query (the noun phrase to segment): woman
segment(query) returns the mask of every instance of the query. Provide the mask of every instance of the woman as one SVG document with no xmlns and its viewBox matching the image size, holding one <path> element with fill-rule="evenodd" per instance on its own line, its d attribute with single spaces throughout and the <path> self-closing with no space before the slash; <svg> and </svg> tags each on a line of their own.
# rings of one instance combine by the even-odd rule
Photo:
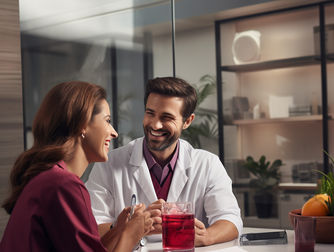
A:
<svg viewBox="0 0 334 252">
<path fill-rule="evenodd" d="M 11 187 L 11 193 L 2 206 L 11 215 L 0 245 L 0 251 L 106 251 L 106 247 L 111 251 L 131 251 L 141 237 L 153 229 L 149 212 L 144 212 L 145 207 L 142 203 L 136 207 L 134 215 L 128 220 L 130 208 L 125 208 L 118 218 L 117 223 L 110 232 L 109 239 L 104 239 L 102 244 L 98 232 L 97 225 L 93 216 L 88 192 L 80 178 L 90 162 L 105 162 L 108 158 L 108 152 L 111 139 L 117 137 L 117 133 L 110 124 L 110 111 L 106 98 L 105 90 L 97 85 L 83 82 L 68 82 L 59 84 L 50 90 L 44 99 L 35 118 L 33 125 L 34 144 L 32 148 L 22 153 L 16 161 L 10 175 Z"/>
</svg>

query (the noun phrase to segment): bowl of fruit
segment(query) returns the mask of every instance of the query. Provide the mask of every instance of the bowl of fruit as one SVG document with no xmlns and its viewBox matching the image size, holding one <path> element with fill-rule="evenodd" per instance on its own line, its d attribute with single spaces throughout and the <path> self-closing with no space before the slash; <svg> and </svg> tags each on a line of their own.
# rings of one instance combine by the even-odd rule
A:
<svg viewBox="0 0 334 252">
<path fill-rule="evenodd" d="M 319 184 L 319 193 L 315 195 L 307 201 L 304 204 L 301 209 L 296 209 L 289 212 L 289 217 L 292 227 L 294 227 L 295 219 L 298 218 L 303 218 L 312 217 L 316 219 L 316 243 L 334 243 L 334 204 L 333 200 L 334 188 L 334 178 L 333 173 L 330 172 L 327 174 L 320 172 L 323 176 Z"/>
</svg>

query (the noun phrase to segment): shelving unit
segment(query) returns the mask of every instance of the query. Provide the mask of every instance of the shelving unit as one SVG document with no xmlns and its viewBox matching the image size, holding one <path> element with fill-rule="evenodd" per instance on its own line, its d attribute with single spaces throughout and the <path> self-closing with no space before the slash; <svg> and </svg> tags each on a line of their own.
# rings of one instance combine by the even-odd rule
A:
<svg viewBox="0 0 334 252">
<path fill-rule="evenodd" d="M 222 53 L 221 44 L 221 36 L 220 25 L 230 22 L 239 22 L 237 21 L 256 17 L 269 15 L 291 11 L 296 11 L 309 8 L 319 8 L 320 41 L 320 45 L 324 45 L 325 36 L 324 31 L 325 18 L 324 15 L 324 9 L 327 2 L 321 3 L 311 4 L 294 8 L 280 10 L 243 17 L 235 18 L 228 20 L 219 20 L 215 22 L 216 45 L 216 59 L 217 81 L 218 118 L 219 144 L 219 151 L 221 160 L 224 162 L 224 121 L 222 114 L 223 108 L 223 98 L 222 77 L 221 73 L 226 72 L 238 74 L 242 74 L 251 72 L 302 67 L 319 65 L 321 80 L 321 98 L 322 114 L 298 116 L 299 117 L 273 118 L 232 120 L 232 124 L 230 123 L 225 125 L 236 125 L 234 126 L 261 124 L 289 123 L 306 122 L 318 122 L 322 123 L 323 137 L 323 150 L 328 151 L 328 120 L 332 118 L 331 115 L 323 116 L 328 114 L 326 67 L 326 65 L 334 62 L 334 53 L 326 54 L 324 50 L 320 50 L 321 55 L 311 55 L 296 57 L 290 57 L 243 64 L 235 64 L 223 65 L 221 57 Z M 328 158 L 324 153 L 323 157 L 324 171 L 328 173 Z"/>
<path fill-rule="evenodd" d="M 232 160 L 243 161 L 250 152 L 271 157 L 281 154 L 278 150 L 288 152 L 295 148 L 299 155 L 293 160 L 289 154 L 291 169 L 296 164 L 319 163 L 322 156 L 323 170 L 326 174 L 329 170 L 328 156 L 323 151 L 329 152 L 329 120 L 333 119 L 333 115 L 328 113 L 327 65 L 334 63 L 334 53 L 326 54 L 325 45 L 325 10 L 326 6 L 333 3 L 325 2 L 257 14 L 249 16 L 216 21 L 215 25 L 218 116 L 219 148 L 220 157 L 223 163 L 227 160 L 229 165 Z M 288 182 L 280 183 L 276 197 L 278 199 L 284 196 L 284 203 L 275 202 L 276 209 L 270 218 L 265 219 L 254 216 L 254 211 L 255 204 L 252 200 L 255 192 L 250 189 L 244 177 L 239 181 L 233 181 L 234 189 L 242 203 L 245 225 L 267 227 L 288 227 L 287 208 L 299 208 L 304 200 L 316 191 L 316 183 L 293 183 Z M 225 39 L 245 30 L 256 30 L 257 23 L 263 29 L 261 35 L 267 39 L 265 59 L 254 62 L 229 64 L 233 61 L 231 50 L 232 39 Z M 307 31 L 308 45 L 313 45 L 310 41 L 314 26 L 320 26 L 320 55 L 312 54 L 312 50 L 298 50 L 300 45 L 296 44 L 287 50 L 291 54 L 284 52 L 286 48 L 277 43 L 271 47 L 272 51 L 279 50 L 283 51 L 282 56 L 278 53 L 271 57 L 268 48 L 272 42 L 269 37 L 281 38 L 279 33 L 274 35 L 268 27 L 273 25 L 289 43 L 306 43 L 301 39 L 294 37 L 294 30 L 287 31 L 291 27 L 278 28 L 280 22 L 271 21 L 268 17 L 275 15 L 286 15 L 289 23 L 297 21 L 294 28 L 305 25 L 304 30 L 298 34 L 304 36 Z M 316 104 L 321 106 L 320 114 L 303 115 L 290 117 L 271 118 L 269 107 L 269 97 L 283 95 L 292 97 L 301 102 L 299 105 L 309 105 L 313 108 L 312 94 L 315 90 L 321 99 Z M 225 88 L 230 88 L 226 97 L 247 97 L 250 108 L 255 105 L 267 106 L 263 118 L 249 119 L 252 115 L 251 111 L 247 110 L 244 119 L 233 119 L 234 113 L 229 110 L 224 109 L 223 75 Z M 234 155 L 228 156 L 229 151 L 224 151 L 224 143 L 236 145 Z M 301 20 L 305 21 L 303 15 L 299 14 L 295 17 L 290 13 L 300 12 L 312 15 L 312 21 L 307 20 L 303 25 Z M 303 152 L 307 149 L 311 155 L 310 148 L 316 148 L 318 154 L 314 155 L 313 159 Z M 300 79 L 305 81 L 304 76 L 311 76 L 315 81 L 295 83 Z M 270 146 L 270 144 L 290 145 L 287 150 L 283 150 L 276 146 Z M 224 120 L 223 112 L 230 111 L 232 117 Z M 224 131 L 235 135 L 236 140 L 232 140 L 230 135 L 224 135 Z M 303 140 L 303 144 L 293 140 L 294 136 Z M 282 78 L 282 84 L 272 79 Z M 289 76 L 293 74 L 293 79 L 289 82 Z M 221 25 L 226 26 L 223 34 Z M 275 16 L 274 20 L 283 20 Z M 227 64 L 222 65 L 222 58 Z M 282 68 L 282 71 L 271 71 Z M 272 132 L 279 132 L 272 136 Z M 257 147 L 262 149 L 254 151 Z M 240 118 L 239 114 L 234 118 Z M 308 94 L 307 98 L 302 96 Z M 305 56 L 300 56 L 305 52 Z M 306 155 L 303 160 L 302 155 Z"/>
<path fill-rule="evenodd" d="M 292 190 L 296 191 L 299 190 L 303 191 L 307 190 L 311 190 L 315 191 L 317 188 L 317 184 L 315 183 L 280 183 L 279 185 L 279 189 L 282 190 Z"/>
</svg>

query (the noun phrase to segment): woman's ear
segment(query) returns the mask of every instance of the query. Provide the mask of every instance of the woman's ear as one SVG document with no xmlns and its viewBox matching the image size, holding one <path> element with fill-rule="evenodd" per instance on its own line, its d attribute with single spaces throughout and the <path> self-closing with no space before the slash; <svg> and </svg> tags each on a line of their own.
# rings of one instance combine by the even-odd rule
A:
<svg viewBox="0 0 334 252">
<path fill-rule="evenodd" d="M 183 125 L 183 130 L 188 128 L 191 124 L 195 117 L 195 115 L 193 112 L 186 120 Z"/>
<path fill-rule="evenodd" d="M 86 130 L 85 129 L 81 131 L 81 138 L 84 139 L 86 134 Z"/>
</svg>

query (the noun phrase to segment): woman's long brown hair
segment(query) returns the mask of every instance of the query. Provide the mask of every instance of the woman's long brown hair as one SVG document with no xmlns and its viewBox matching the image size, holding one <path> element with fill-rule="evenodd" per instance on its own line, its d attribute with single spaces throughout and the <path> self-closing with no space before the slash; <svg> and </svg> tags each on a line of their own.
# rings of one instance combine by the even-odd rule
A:
<svg viewBox="0 0 334 252">
<path fill-rule="evenodd" d="M 72 81 L 59 84 L 52 88 L 45 97 L 34 119 L 32 130 L 34 138 L 34 144 L 30 149 L 22 153 L 17 159 L 11 171 L 10 178 L 11 190 L 10 195 L 4 202 L 2 206 L 10 215 L 22 191 L 31 179 L 40 173 L 51 168 L 57 162 L 61 160 L 65 161 L 70 159 L 78 138 L 93 116 L 99 112 L 99 105 L 101 100 L 106 99 L 106 92 L 102 87 L 89 83 L 77 81 Z"/>
</svg>

